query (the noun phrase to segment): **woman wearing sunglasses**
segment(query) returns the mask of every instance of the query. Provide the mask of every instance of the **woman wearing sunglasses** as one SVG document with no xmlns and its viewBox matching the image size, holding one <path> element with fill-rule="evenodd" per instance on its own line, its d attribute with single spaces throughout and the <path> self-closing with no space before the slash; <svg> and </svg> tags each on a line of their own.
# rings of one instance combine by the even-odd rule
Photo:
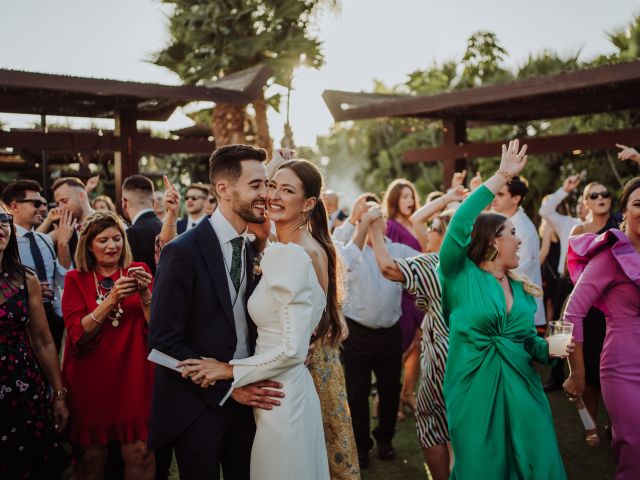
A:
<svg viewBox="0 0 640 480">
<path fill-rule="evenodd" d="M 56 478 L 56 473 L 65 465 L 55 465 L 56 460 L 61 458 L 61 447 L 56 442 L 55 434 L 64 430 L 69 415 L 65 399 L 66 392 L 61 378 L 56 348 L 48 327 L 46 315 L 43 307 L 40 285 L 37 276 L 21 264 L 13 219 L 6 205 L 0 202 L 0 416 L 0 478 Z M 47 382 L 54 391 L 50 397 Z"/>
<path fill-rule="evenodd" d="M 148 322 L 150 315 L 152 277 L 145 263 L 132 263 L 132 256 L 122 221 L 112 212 L 96 212 L 86 219 L 82 228 L 75 259 L 76 268 L 66 275 L 62 306 L 67 334 L 63 373 L 69 391 L 68 400 L 72 418 L 69 431 L 70 441 L 79 448 L 78 478 L 102 478 L 107 454 L 107 443 L 120 441 L 126 479 L 153 479 L 155 467 L 153 454 L 146 448 L 153 370 L 152 364 L 146 360 Z"/>
<path fill-rule="evenodd" d="M 583 396 L 583 401 L 594 419 L 597 419 L 600 393 L 600 357 L 603 347 L 606 330 L 605 315 L 598 309 L 592 306 L 584 319 L 584 356 L 586 385 Z M 582 203 L 588 212 L 586 221 L 575 226 L 571 232 L 571 236 L 589 233 L 600 234 L 613 228 L 618 228 L 620 218 L 611 212 L 612 208 L 612 200 L 610 191 L 602 183 L 592 182 L 585 186 L 582 197 Z M 584 439 L 589 446 L 598 446 L 600 442 L 597 433 L 588 433 Z"/>
</svg>

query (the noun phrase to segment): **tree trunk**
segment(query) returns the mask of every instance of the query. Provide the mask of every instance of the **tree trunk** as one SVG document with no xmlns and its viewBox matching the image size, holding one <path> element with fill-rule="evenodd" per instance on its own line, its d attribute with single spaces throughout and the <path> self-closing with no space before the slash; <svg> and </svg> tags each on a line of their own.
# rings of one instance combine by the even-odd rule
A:
<svg viewBox="0 0 640 480">
<path fill-rule="evenodd" d="M 233 144 L 241 144 L 246 143 L 244 131 L 245 107 L 241 105 L 235 105 L 222 103 L 218 103 L 213 109 L 213 132 L 216 148 L 226 145 Z"/>
<path fill-rule="evenodd" d="M 258 98 L 253 102 L 253 106 L 255 113 L 256 135 L 255 143 L 258 146 L 265 149 L 270 157 L 273 147 L 272 140 L 269 133 L 269 128 L 267 116 L 267 104 L 264 98 L 264 90 L 262 90 Z"/>
</svg>

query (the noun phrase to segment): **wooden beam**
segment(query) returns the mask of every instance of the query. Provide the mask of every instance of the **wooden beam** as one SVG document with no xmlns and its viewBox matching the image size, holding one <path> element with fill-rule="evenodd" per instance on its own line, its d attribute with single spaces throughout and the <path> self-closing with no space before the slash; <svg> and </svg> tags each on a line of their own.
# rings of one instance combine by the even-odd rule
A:
<svg viewBox="0 0 640 480">
<path fill-rule="evenodd" d="M 458 118 L 443 120 L 443 146 L 448 148 L 447 152 L 451 153 L 455 153 L 455 147 L 465 144 L 467 139 L 466 130 L 466 123 L 465 119 L 457 117 Z M 445 188 L 450 188 L 452 176 L 455 172 L 465 170 L 467 165 L 467 160 L 464 156 L 452 154 L 444 156 L 442 160 L 443 166 L 443 181 Z"/>
<path fill-rule="evenodd" d="M 138 173 L 139 169 L 139 153 L 137 143 L 137 108 L 133 106 L 127 108 L 121 109 L 115 117 L 115 134 L 118 138 L 118 148 L 114 155 L 114 164 L 116 195 L 116 205 L 119 205 L 122 195 L 122 184 L 125 178 Z"/>
<path fill-rule="evenodd" d="M 89 152 L 116 152 L 120 147 L 120 138 L 107 130 L 103 134 L 84 132 L 62 132 L 50 131 L 46 133 L 34 131 L 28 132 L 12 130 L 8 132 L 0 131 L 0 148 L 11 148 L 18 150 L 38 151 L 43 149 L 49 152 L 66 152 L 70 153 Z M 182 153 L 196 155 L 210 155 L 215 147 L 215 142 L 207 140 L 182 138 L 176 139 L 164 139 L 138 133 L 135 142 L 140 153 L 155 154 L 169 154 Z"/>
<path fill-rule="evenodd" d="M 521 143 L 527 143 L 529 154 L 570 152 L 576 150 L 613 149 L 617 143 L 637 145 L 640 138 L 640 128 L 624 129 L 624 130 L 542 137 L 520 138 Z M 439 161 L 445 161 L 449 158 L 461 158 L 494 157 L 500 155 L 501 145 L 507 141 L 497 141 L 499 142 L 467 143 L 455 145 L 444 145 L 433 148 L 407 150 L 402 160 L 406 163 L 433 163 Z"/>
</svg>

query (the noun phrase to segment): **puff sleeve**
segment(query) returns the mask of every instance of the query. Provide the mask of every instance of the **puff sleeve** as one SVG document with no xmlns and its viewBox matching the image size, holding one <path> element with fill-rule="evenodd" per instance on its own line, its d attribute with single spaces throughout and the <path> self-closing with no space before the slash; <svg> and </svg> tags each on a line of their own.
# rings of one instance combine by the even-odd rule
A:
<svg viewBox="0 0 640 480">
<path fill-rule="evenodd" d="M 259 381 L 270 379 L 298 365 L 302 365 L 305 361 L 313 328 L 312 279 L 315 274 L 311 260 L 302 247 L 295 244 L 274 244 L 267 249 L 261 262 L 263 275 L 261 281 L 266 283 L 269 293 L 278 303 L 278 316 L 281 329 L 281 341 L 278 346 L 266 352 L 243 359 L 234 359 L 230 363 L 233 367 L 234 380 L 232 387 L 240 387 Z"/>
</svg>

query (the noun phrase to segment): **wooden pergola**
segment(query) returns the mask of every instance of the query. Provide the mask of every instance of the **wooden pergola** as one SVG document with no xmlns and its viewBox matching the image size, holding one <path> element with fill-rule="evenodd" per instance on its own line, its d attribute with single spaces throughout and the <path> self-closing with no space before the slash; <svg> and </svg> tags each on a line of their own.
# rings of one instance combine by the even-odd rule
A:
<svg viewBox="0 0 640 480">
<path fill-rule="evenodd" d="M 449 182 L 454 172 L 465 169 L 469 158 L 495 156 L 503 142 L 468 142 L 467 127 L 476 125 L 511 124 L 529 121 L 636 109 L 640 108 L 640 61 L 626 63 L 510 82 L 502 85 L 481 87 L 429 96 L 413 95 L 388 95 L 324 90 L 323 97 L 335 121 L 357 120 L 384 117 L 411 117 L 442 121 L 443 143 L 439 147 L 407 150 L 403 156 L 406 163 L 430 162 L 442 161 L 445 184 Z M 525 138 L 531 153 L 544 153 L 613 148 L 616 143 L 640 144 L 640 127 L 621 130 Z"/>
<path fill-rule="evenodd" d="M 157 138 L 138 132 L 137 121 L 166 121 L 177 107 L 195 101 L 202 101 L 243 105 L 252 103 L 273 73 L 268 66 L 260 65 L 229 75 L 218 81 L 198 86 L 171 86 L 154 84 L 69 76 L 0 69 L 0 112 L 41 115 L 42 131 L 9 130 L 0 132 L 0 148 L 39 150 L 43 152 L 43 180 L 46 194 L 48 186 L 48 169 L 45 152 L 114 152 L 116 198 L 120 199 L 122 181 L 128 176 L 138 172 L 138 162 L 141 154 L 165 154 L 182 153 L 208 155 L 212 152 L 214 143 L 207 139 L 182 137 L 171 139 Z M 66 132 L 46 131 L 46 116 L 86 117 L 93 118 L 113 118 L 115 122 L 115 131 L 78 131 Z"/>
</svg>

